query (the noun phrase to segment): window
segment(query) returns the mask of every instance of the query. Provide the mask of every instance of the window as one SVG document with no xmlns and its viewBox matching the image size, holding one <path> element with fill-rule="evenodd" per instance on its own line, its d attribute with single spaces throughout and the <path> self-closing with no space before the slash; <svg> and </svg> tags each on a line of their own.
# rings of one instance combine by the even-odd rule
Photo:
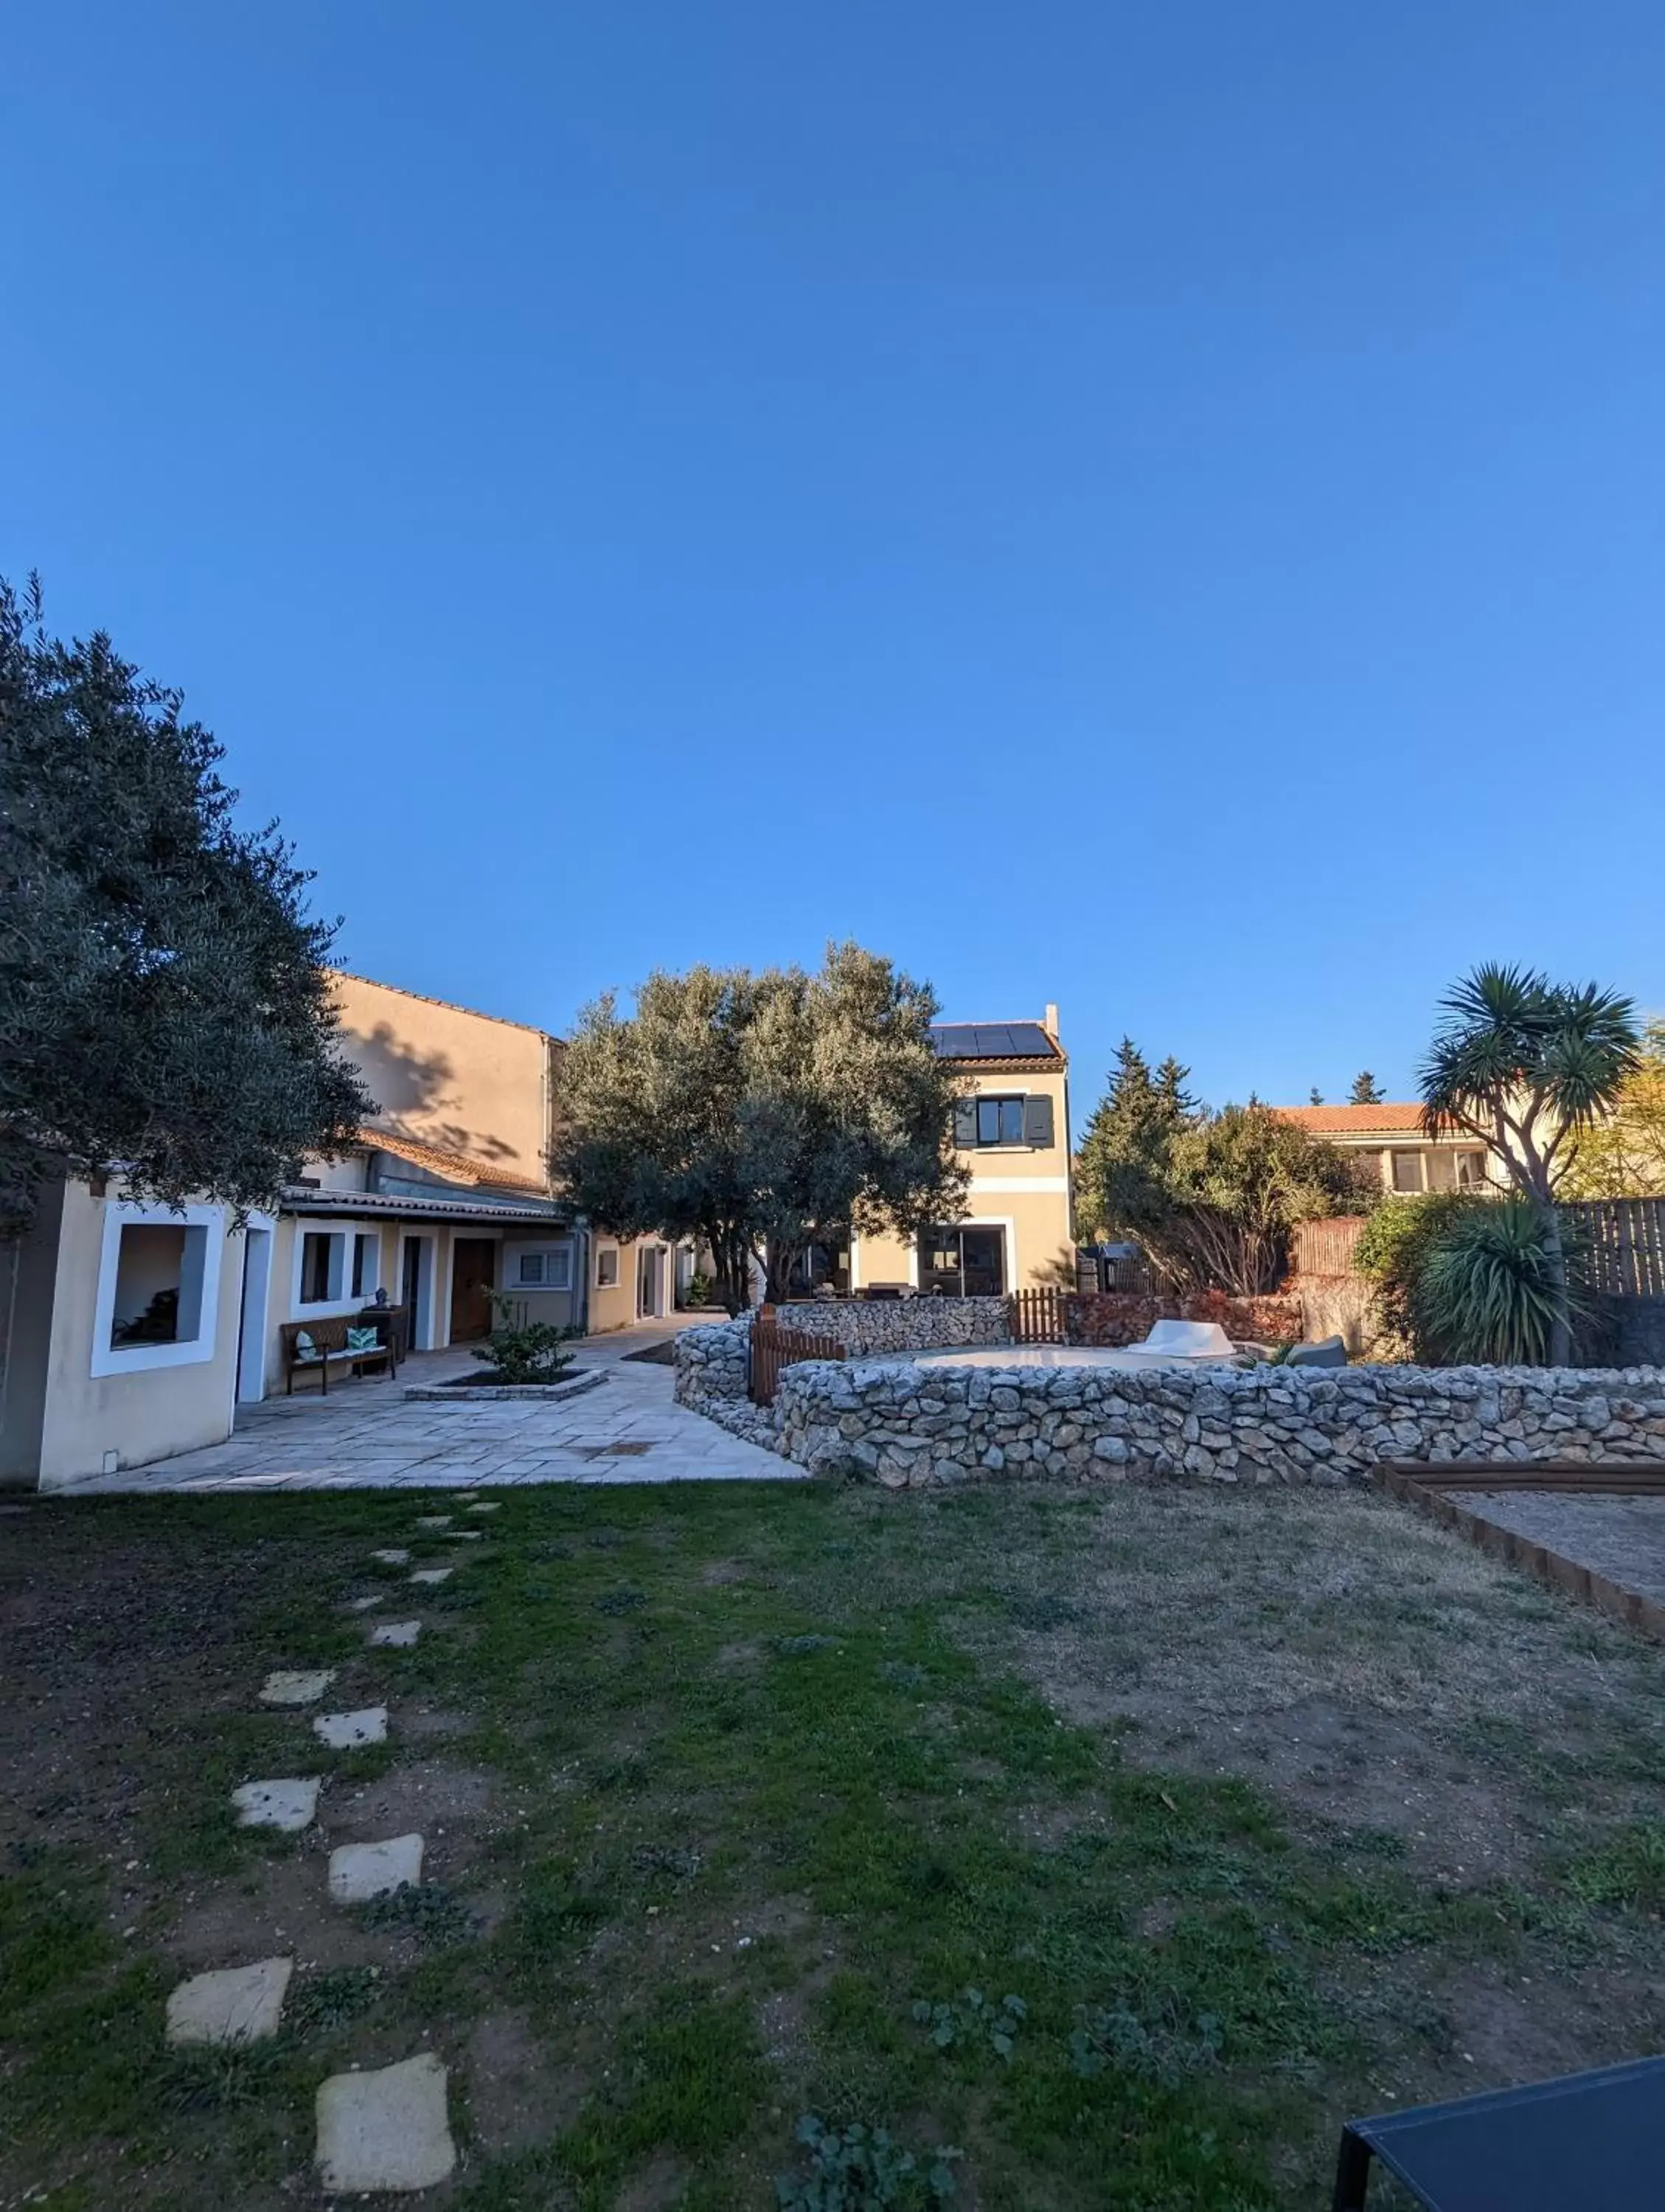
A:
<svg viewBox="0 0 1665 2212">
<path fill-rule="evenodd" d="M 303 1235 L 299 1302 L 304 1305 L 327 1303 L 340 1297 L 345 1236 L 310 1231 Z"/>
<path fill-rule="evenodd" d="M 1024 1141 L 1024 1101 L 1019 1097 L 1009 1098 L 980 1098 L 976 1103 L 976 1140 L 979 1146 L 1018 1145 Z"/>
<path fill-rule="evenodd" d="M 1456 1187 L 1456 1166 L 1454 1154 L 1448 1151 L 1431 1151 L 1425 1158 L 1428 1189 L 1431 1191 L 1449 1191 Z"/>
<path fill-rule="evenodd" d="M 963 1297 L 1001 1295 L 1004 1288 L 1004 1235 L 1000 1228 L 944 1226 L 927 1231 L 921 1238 L 919 1255 L 919 1288 L 922 1295 Z"/>
<path fill-rule="evenodd" d="M 380 1259 L 380 1238 L 375 1233 L 357 1233 L 354 1239 L 350 1293 L 354 1297 L 370 1298 L 379 1286 Z"/>
<path fill-rule="evenodd" d="M 1035 1149 L 1049 1148 L 1054 1141 L 1053 1102 L 1048 1096 L 980 1097 L 959 1101 L 955 1109 L 955 1144 L 961 1149 L 1027 1146 Z"/>
<path fill-rule="evenodd" d="M 617 1245 L 601 1245 L 597 1248 L 595 1281 L 597 1289 L 612 1289 L 617 1287 L 620 1278 L 620 1254 Z"/>
<path fill-rule="evenodd" d="M 1486 1152 L 1480 1151 L 1464 1151 L 1455 1154 L 1456 1184 L 1459 1188 L 1480 1189 L 1485 1188 L 1487 1182 Z"/>
<path fill-rule="evenodd" d="M 178 1211 L 110 1200 L 104 1207 L 89 1373 L 94 1377 L 112 1376 L 141 1370 L 208 1361 L 215 1356 L 224 1214 L 218 1207 L 191 1206 Z"/>
<path fill-rule="evenodd" d="M 1420 1151 L 1394 1151 L 1391 1156 L 1392 1171 L 1392 1187 L 1397 1194 L 1419 1193 L 1424 1189 L 1422 1156 Z"/>
<path fill-rule="evenodd" d="M 125 1223 L 120 1229 L 109 1341 L 112 1348 L 192 1342 L 200 1330 L 205 1228 L 162 1224 Z"/>
<path fill-rule="evenodd" d="M 572 1248 L 569 1243 L 542 1248 L 520 1249 L 515 1256 L 515 1287 L 567 1291 L 571 1287 Z"/>
</svg>

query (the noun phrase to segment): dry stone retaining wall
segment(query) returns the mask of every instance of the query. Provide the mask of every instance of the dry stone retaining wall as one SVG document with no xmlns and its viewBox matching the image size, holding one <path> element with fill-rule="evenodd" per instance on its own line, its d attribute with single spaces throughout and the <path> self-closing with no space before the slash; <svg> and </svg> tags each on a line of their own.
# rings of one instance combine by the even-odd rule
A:
<svg viewBox="0 0 1665 2212">
<path fill-rule="evenodd" d="M 1074 1367 L 960 1370 L 907 1364 L 807 1363 L 782 1371 L 776 1401 L 775 1448 L 815 1472 L 861 1471 L 891 1486 L 1008 1475 L 1085 1480 L 1185 1476 L 1227 1481 L 1341 1484 L 1363 1480 L 1381 1460 L 1665 1460 L 1665 1373 L 1659 1370 L 1421 1369 L 1389 1366 L 1308 1371 L 1271 1366 L 1125 1371 Z"/>
</svg>

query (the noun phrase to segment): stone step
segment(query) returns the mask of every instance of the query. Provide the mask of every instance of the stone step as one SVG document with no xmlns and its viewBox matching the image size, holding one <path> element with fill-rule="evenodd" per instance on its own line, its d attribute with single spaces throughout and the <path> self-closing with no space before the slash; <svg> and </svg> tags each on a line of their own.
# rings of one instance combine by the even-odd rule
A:
<svg viewBox="0 0 1665 2212">
<path fill-rule="evenodd" d="M 319 1716 L 312 1722 L 314 1734 L 331 1749 L 349 1749 L 384 1741 L 387 1735 L 387 1710 L 385 1705 Z"/>
<path fill-rule="evenodd" d="M 169 2045 L 204 2044 L 223 2045 L 246 2043 L 275 2035 L 279 2026 L 283 2001 L 294 1967 L 293 1958 L 272 1958 L 240 1967 L 212 1971 L 193 1977 L 176 1987 L 167 2000 L 165 2035 Z"/>
<path fill-rule="evenodd" d="M 416 1832 L 381 1841 L 339 1846 L 330 1854 L 328 1892 L 333 1903 L 347 1905 L 362 1902 L 420 1883 L 424 1850 L 424 1838 Z"/>
<path fill-rule="evenodd" d="M 233 1805 L 238 1808 L 240 1826 L 272 1827 L 284 1832 L 298 1832 L 311 1826 L 315 1819 L 320 1783 L 319 1778 L 288 1778 L 253 1781 L 236 1787 L 231 1793 Z"/>
<path fill-rule="evenodd" d="M 337 1678 L 335 1669 L 303 1670 L 279 1669 L 268 1674 L 259 1693 L 262 1703 L 283 1706 L 299 1706 L 314 1703 Z"/>
<path fill-rule="evenodd" d="M 427 2190 L 449 2178 L 457 2159 L 448 2125 L 446 2069 L 435 2054 L 425 2053 L 388 2067 L 333 2075 L 321 2085 L 316 2096 L 317 2161 L 321 2185 L 326 2192 L 347 2195 Z"/>
</svg>

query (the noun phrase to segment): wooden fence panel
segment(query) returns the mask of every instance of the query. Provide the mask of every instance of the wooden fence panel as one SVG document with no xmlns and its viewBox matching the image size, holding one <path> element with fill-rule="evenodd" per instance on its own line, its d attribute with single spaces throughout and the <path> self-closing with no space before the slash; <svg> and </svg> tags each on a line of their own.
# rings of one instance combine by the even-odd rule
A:
<svg viewBox="0 0 1665 2212">
<path fill-rule="evenodd" d="M 1599 1291 L 1626 1297 L 1665 1297 L 1665 1198 L 1577 1201 L 1562 1207 L 1582 1249 L 1581 1272 L 1591 1287 Z"/>
<path fill-rule="evenodd" d="M 1291 1255 L 1294 1273 L 1300 1275 L 1346 1276 L 1356 1271 L 1356 1248 L 1364 1224 L 1362 1218 L 1346 1217 L 1304 1221 L 1296 1225 Z"/>
<path fill-rule="evenodd" d="M 773 1405 L 781 1371 L 788 1365 L 811 1360 L 844 1360 L 848 1356 L 845 1346 L 835 1340 L 780 1328 L 766 1310 L 760 1310 L 750 1333 L 750 1396 L 759 1406 Z"/>
<path fill-rule="evenodd" d="M 1066 1341 L 1067 1294 L 1052 1287 L 1025 1289 L 1008 1297 L 1009 1323 L 1012 1341 L 1018 1344 L 1060 1344 Z"/>
</svg>

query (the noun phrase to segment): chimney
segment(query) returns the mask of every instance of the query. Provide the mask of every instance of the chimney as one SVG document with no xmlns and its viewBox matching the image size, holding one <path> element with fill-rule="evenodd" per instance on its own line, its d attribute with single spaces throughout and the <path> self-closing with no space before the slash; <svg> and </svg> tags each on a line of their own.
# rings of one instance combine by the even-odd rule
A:
<svg viewBox="0 0 1665 2212">
<path fill-rule="evenodd" d="M 1044 1027 L 1055 1042 L 1059 1035 L 1059 1009 L 1055 1004 L 1049 1004 L 1045 1007 Z"/>
</svg>

